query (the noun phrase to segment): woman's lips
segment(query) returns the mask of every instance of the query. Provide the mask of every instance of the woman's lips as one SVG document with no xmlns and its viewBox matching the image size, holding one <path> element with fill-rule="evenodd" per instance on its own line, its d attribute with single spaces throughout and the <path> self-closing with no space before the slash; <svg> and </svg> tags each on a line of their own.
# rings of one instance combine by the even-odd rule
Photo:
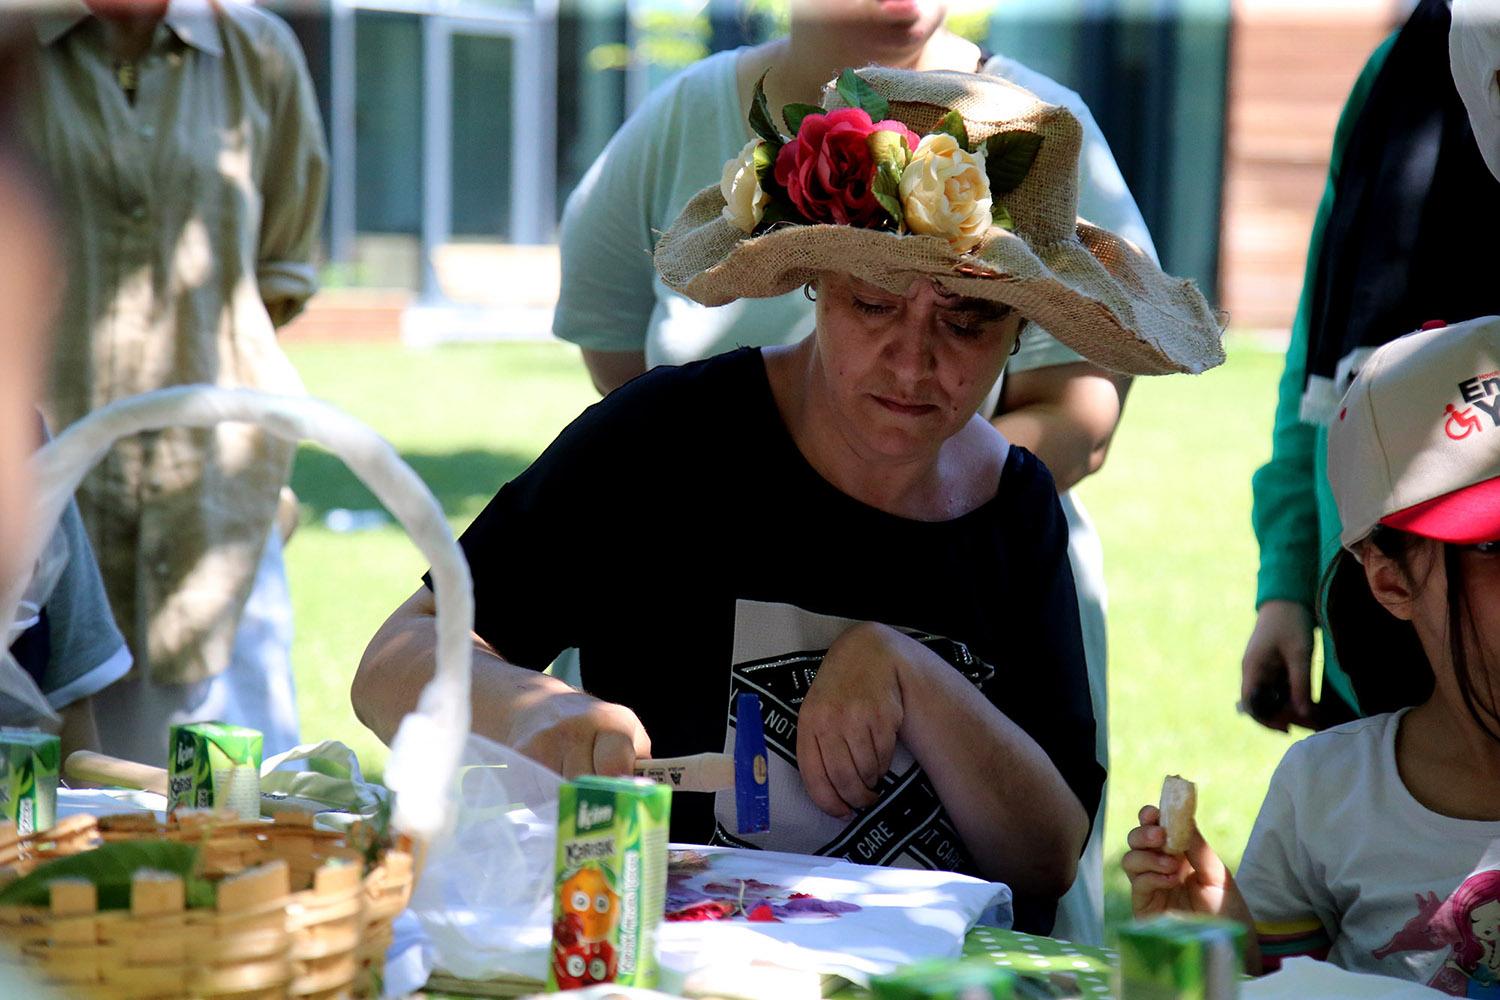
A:
<svg viewBox="0 0 1500 1000">
<path fill-rule="evenodd" d="M 909 403 L 893 398 L 876 395 L 872 397 L 885 409 L 902 416 L 922 416 L 937 411 L 938 407 L 933 404 Z"/>
</svg>

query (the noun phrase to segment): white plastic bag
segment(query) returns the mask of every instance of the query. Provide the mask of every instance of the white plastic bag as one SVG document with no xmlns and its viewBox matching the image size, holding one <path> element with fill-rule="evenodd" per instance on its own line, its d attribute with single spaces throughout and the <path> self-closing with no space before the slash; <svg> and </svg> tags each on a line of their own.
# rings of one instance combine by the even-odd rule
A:
<svg viewBox="0 0 1500 1000">
<path fill-rule="evenodd" d="M 450 832 L 432 843 L 410 906 L 428 940 L 431 965 L 459 978 L 477 980 L 511 977 L 545 980 L 551 934 L 552 897 L 559 776 L 538 764 L 486 738 L 470 734 L 458 770 L 456 820 Z"/>
</svg>

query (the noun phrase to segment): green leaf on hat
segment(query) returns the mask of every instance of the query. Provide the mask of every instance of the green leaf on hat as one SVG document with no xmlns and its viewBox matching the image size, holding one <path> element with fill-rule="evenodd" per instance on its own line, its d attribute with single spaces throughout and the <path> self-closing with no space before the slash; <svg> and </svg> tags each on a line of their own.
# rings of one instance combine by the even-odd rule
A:
<svg viewBox="0 0 1500 1000">
<path fill-rule="evenodd" d="M 748 121 L 754 133 L 778 149 L 784 144 L 784 140 L 778 131 L 770 114 L 764 90 L 764 81 L 770 70 L 768 69 L 755 84 Z"/>
<path fill-rule="evenodd" d="M 793 102 L 783 106 L 783 116 L 791 134 L 797 134 L 805 117 L 811 114 L 823 114 L 824 110 L 819 106 L 798 102 Z"/>
<path fill-rule="evenodd" d="M 1012 191 L 1022 183 L 1035 159 L 1043 138 L 1035 133 L 1023 131 L 999 132 L 986 142 L 986 169 L 992 197 Z"/>
<path fill-rule="evenodd" d="M 945 133 L 953 136 L 966 151 L 973 152 L 962 115 L 958 110 L 954 109 L 947 113 L 933 133 Z"/>
<path fill-rule="evenodd" d="M 998 201 L 992 201 L 992 222 L 996 226 L 1013 232 L 1015 227 L 1014 222 L 1007 208 Z"/>
<path fill-rule="evenodd" d="M 904 213 L 899 189 L 901 174 L 892 162 L 885 162 L 878 165 L 872 189 L 872 193 L 881 206 L 886 210 L 893 220 L 897 232 L 904 231 Z"/>
<path fill-rule="evenodd" d="M 889 117 L 889 102 L 878 93 L 852 70 L 845 68 L 837 81 L 836 89 L 843 100 L 851 107 L 862 109 L 871 116 L 872 121 L 881 121 Z"/>
</svg>

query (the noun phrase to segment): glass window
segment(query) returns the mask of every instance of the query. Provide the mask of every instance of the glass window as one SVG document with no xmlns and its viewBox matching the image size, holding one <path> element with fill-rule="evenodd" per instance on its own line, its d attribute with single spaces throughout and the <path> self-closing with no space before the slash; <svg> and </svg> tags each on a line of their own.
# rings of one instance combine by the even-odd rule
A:
<svg viewBox="0 0 1500 1000">
<path fill-rule="evenodd" d="M 511 237 L 510 200 L 513 183 L 512 157 L 520 140 L 522 153 L 526 144 L 516 136 L 512 119 L 513 41 L 505 37 L 455 34 L 452 39 L 451 137 L 451 232 L 456 236 Z"/>
<path fill-rule="evenodd" d="M 416 15 L 361 11 L 355 15 L 355 64 L 356 226 L 359 231 L 418 234 L 421 227 L 422 187 L 422 43 L 420 18 Z"/>
</svg>

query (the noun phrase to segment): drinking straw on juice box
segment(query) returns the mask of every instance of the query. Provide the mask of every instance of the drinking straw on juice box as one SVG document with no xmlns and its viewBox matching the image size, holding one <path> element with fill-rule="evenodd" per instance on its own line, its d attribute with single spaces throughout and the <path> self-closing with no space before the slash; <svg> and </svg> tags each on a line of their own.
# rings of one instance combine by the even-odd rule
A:
<svg viewBox="0 0 1500 1000">
<path fill-rule="evenodd" d="M 260 813 L 259 775 L 264 737 L 259 730 L 217 722 L 199 722 L 172 725 L 169 740 L 168 812 L 180 806 L 232 810 L 245 820 L 259 819 Z"/>
<path fill-rule="evenodd" d="M 48 829 L 55 824 L 57 793 L 59 785 L 60 737 L 33 729 L 16 729 L 0 728 L 0 810 L 20 835 Z"/>
</svg>

